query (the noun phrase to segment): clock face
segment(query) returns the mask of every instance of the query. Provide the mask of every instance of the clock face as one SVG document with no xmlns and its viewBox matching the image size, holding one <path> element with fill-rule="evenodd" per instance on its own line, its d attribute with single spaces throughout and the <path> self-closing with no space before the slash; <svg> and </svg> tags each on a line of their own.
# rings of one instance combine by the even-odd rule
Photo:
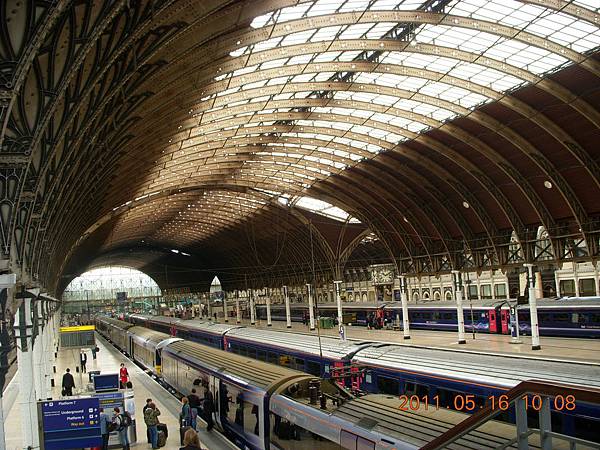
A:
<svg viewBox="0 0 600 450">
<path fill-rule="evenodd" d="M 372 282 L 375 284 L 389 284 L 393 282 L 394 276 L 394 268 L 386 268 L 380 267 L 382 268 L 378 268 L 372 272 Z"/>
</svg>

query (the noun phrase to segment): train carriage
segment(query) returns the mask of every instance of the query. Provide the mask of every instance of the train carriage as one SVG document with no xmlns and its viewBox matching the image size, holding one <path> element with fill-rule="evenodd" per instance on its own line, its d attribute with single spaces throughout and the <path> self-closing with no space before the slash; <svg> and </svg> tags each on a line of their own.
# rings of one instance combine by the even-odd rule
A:
<svg viewBox="0 0 600 450">
<path fill-rule="evenodd" d="M 161 371 L 161 350 L 169 343 L 177 341 L 182 339 L 172 337 L 168 334 L 152 330 L 138 326 L 134 326 L 128 329 L 128 336 L 129 340 L 128 347 L 128 353 L 133 360 L 148 370 L 156 375 L 160 375 Z"/>
<path fill-rule="evenodd" d="M 133 326 L 133 324 L 120 320 L 108 317 L 100 317 L 95 320 L 97 329 L 112 342 L 117 348 L 123 352 L 128 353 L 128 341 L 127 330 Z"/>
<path fill-rule="evenodd" d="M 356 352 L 370 344 L 363 342 L 345 342 L 335 338 L 322 336 L 319 340 L 318 336 L 293 333 L 281 333 L 281 332 L 238 327 L 227 332 L 224 338 L 225 350 L 231 352 L 309 373 L 313 375 L 327 378 L 330 377 L 333 369 L 347 367 L 352 357 Z"/>
<path fill-rule="evenodd" d="M 522 381 L 537 380 L 570 385 L 600 388 L 600 366 L 526 358 L 502 357 L 477 353 L 461 352 L 458 358 L 455 351 L 407 346 L 383 345 L 365 348 L 356 353 L 352 360 L 353 364 L 364 369 L 361 373 L 360 385 L 365 391 L 396 396 L 416 396 L 422 403 L 425 397 L 430 404 L 438 403 L 443 408 L 462 409 L 461 401 L 471 394 L 476 408 L 483 406 L 490 397 L 497 398 Z M 580 435 L 592 440 L 600 424 L 600 408 L 579 404 L 574 411 L 552 411 L 553 428 L 573 436 Z"/>
</svg>

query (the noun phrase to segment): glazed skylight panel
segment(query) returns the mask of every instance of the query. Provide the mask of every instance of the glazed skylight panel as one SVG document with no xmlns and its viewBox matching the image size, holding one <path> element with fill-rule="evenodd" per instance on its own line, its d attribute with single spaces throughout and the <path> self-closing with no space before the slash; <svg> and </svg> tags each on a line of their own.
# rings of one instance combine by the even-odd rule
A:
<svg viewBox="0 0 600 450">
<path fill-rule="evenodd" d="M 496 22 L 526 31 L 548 39 L 561 45 L 568 46 L 574 50 L 580 52 L 590 50 L 598 46 L 600 42 L 600 30 L 591 24 L 581 21 L 570 15 L 536 5 L 528 4 L 513 0 L 499 2 L 490 0 L 456 0 L 450 5 L 449 14 L 458 15 Z"/>
</svg>

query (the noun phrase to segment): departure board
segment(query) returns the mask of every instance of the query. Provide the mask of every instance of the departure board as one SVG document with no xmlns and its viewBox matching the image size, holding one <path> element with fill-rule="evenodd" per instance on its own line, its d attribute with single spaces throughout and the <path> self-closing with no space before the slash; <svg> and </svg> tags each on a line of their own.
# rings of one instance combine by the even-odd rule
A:
<svg viewBox="0 0 600 450">
<path fill-rule="evenodd" d="M 98 398 L 72 398 L 74 399 L 39 402 L 39 410 L 41 419 L 42 433 L 41 445 L 43 450 L 62 450 L 88 448 L 102 445 L 99 412 L 100 402 Z"/>
</svg>

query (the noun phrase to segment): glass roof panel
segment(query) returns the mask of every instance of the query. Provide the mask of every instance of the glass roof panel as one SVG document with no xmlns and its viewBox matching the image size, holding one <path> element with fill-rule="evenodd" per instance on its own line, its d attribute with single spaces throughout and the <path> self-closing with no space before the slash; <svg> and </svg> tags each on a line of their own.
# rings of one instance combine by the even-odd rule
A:
<svg viewBox="0 0 600 450">
<path fill-rule="evenodd" d="M 347 220 L 352 223 L 361 223 L 358 219 L 352 217 L 346 211 L 327 202 L 312 197 L 302 196 L 293 200 L 293 205 L 300 208 L 340 221 L 344 222 Z"/>
<path fill-rule="evenodd" d="M 225 72 L 211 68 L 199 74 L 210 88 L 190 111 L 191 133 L 176 150 L 167 149 L 165 156 L 171 158 L 154 175 L 155 181 L 145 192 L 174 186 L 182 174 L 192 177 L 208 175 L 259 187 L 269 187 L 267 197 L 290 199 L 289 203 L 340 220 L 350 219 L 348 213 L 331 204 L 306 196 L 303 190 L 324 179 L 434 128 L 443 127 L 445 121 L 467 114 L 479 105 L 501 98 L 514 89 L 540 79 L 559 68 L 587 57 L 584 52 L 600 47 L 600 29 L 596 23 L 579 19 L 568 12 L 572 5 L 599 12 L 598 0 L 580 0 L 552 3 L 565 6 L 563 12 L 519 0 L 449 0 L 439 15 L 426 23 L 390 22 L 389 11 L 432 10 L 438 3 L 422 0 L 300 0 L 293 5 L 255 18 L 249 30 L 239 29 L 240 38 L 222 66 Z M 262 206 L 257 197 L 229 198 L 215 194 L 206 205 L 239 203 L 244 206 L 225 214 L 238 218 Z M 353 13 L 343 19 L 335 14 Z"/>
</svg>

